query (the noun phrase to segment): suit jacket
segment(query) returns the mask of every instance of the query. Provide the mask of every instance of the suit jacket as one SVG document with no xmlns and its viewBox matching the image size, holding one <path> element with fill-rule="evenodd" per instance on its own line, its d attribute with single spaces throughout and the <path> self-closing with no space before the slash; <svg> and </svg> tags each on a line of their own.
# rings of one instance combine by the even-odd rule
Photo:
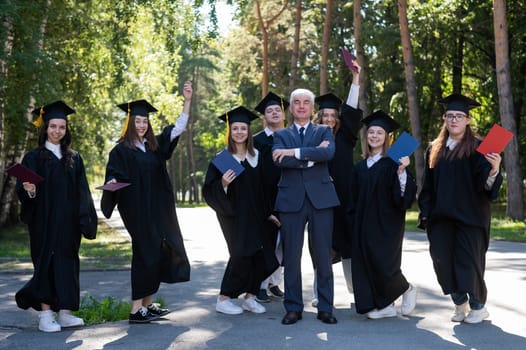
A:
<svg viewBox="0 0 526 350">
<path fill-rule="evenodd" d="M 274 133 L 274 143 L 273 150 L 282 149 L 300 148 L 300 160 L 293 157 L 284 157 L 281 163 L 274 163 L 282 169 L 280 180 L 278 184 L 278 192 L 275 205 L 275 210 L 281 212 L 295 212 L 301 209 L 305 196 L 308 196 L 315 209 L 324 209 L 340 205 L 328 168 L 328 162 L 333 158 L 335 151 L 335 144 L 331 129 L 325 125 L 316 125 L 310 122 L 305 132 L 304 140 L 302 144 L 299 134 L 294 124 Z M 317 147 L 321 142 L 326 140 L 330 143 L 328 147 Z M 313 166 L 308 166 L 309 161 L 315 162 Z"/>
</svg>

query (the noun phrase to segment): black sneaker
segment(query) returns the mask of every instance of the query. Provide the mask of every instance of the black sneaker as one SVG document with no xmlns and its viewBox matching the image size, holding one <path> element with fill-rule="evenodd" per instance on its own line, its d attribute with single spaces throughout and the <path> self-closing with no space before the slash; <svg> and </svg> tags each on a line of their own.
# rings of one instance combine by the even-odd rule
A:
<svg viewBox="0 0 526 350">
<path fill-rule="evenodd" d="M 282 298 L 283 296 L 284 298 L 284 293 L 280 290 L 279 286 L 275 285 L 270 287 L 269 286 L 269 291 L 276 297 Z"/>
<path fill-rule="evenodd" d="M 159 316 L 164 316 L 170 313 L 171 312 L 170 310 L 165 308 L 161 308 L 158 303 L 153 303 L 149 305 L 148 305 L 147 309 L 151 314 Z"/>
<path fill-rule="evenodd" d="M 141 307 L 137 312 L 133 314 L 129 313 L 129 323 L 148 323 L 151 321 L 157 320 L 160 317 L 157 315 L 155 315 L 148 311 L 148 309 L 144 307 Z"/>
<path fill-rule="evenodd" d="M 257 295 L 256 296 L 256 301 L 260 302 L 261 303 L 266 303 L 270 302 L 270 299 L 268 295 L 267 294 L 266 289 L 260 289 Z"/>
</svg>

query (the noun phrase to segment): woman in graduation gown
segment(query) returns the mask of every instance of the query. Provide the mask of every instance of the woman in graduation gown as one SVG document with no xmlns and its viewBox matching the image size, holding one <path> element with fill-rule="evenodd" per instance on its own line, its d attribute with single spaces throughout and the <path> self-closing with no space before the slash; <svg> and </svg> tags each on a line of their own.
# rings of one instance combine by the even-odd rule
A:
<svg viewBox="0 0 526 350">
<path fill-rule="evenodd" d="M 46 332 L 55 332 L 67 327 L 83 326 L 83 320 L 70 313 L 79 309 L 80 290 L 79 285 L 79 248 L 82 234 L 89 239 L 95 238 L 97 226 L 97 217 L 86 177 L 83 161 L 79 154 L 70 148 L 71 136 L 67 116 L 75 111 L 61 101 L 57 101 L 32 111 L 39 117 L 35 123 L 36 127 L 41 125 L 38 141 L 38 147 L 25 155 L 21 163 L 44 179 L 39 183 L 17 182 L 17 193 L 21 203 L 21 220 L 28 225 L 30 240 L 30 247 L 34 270 L 33 278 L 16 294 L 17 305 L 23 309 L 32 308 L 39 311 L 39 330 Z M 56 321 L 53 311 L 59 311 Z"/>
<path fill-rule="evenodd" d="M 351 271 L 351 238 L 350 229 L 346 212 L 350 184 L 352 177 L 354 148 L 358 139 L 358 134 L 361 128 L 362 111 L 358 108 L 359 86 L 359 76 L 361 68 L 357 63 L 353 62 L 356 69 L 352 69 L 353 79 L 346 103 L 342 103 L 340 98 L 331 93 L 316 97 L 315 101 L 318 105 L 318 111 L 312 123 L 326 124 L 332 129 L 335 140 L 335 153 L 333 158 L 329 163 L 329 172 L 333 180 L 336 191 L 341 204 L 334 208 L 333 247 L 334 254 L 333 263 L 337 262 L 341 259 L 346 285 L 349 293 L 353 293 Z M 313 306 L 317 305 L 316 277 L 315 276 Z M 309 248 L 312 257 L 312 247 L 309 239 Z"/>
<path fill-rule="evenodd" d="M 263 231 L 265 220 L 271 219 L 277 222 L 276 216 L 270 215 L 272 208 L 263 191 L 263 185 L 259 152 L 254 148 L 252 135 L 250 129 L 250 121 L 258 117 L 247 109 L 240 106 L 219 117 L 227 123 L 227 148 L 222 152 L 229 152 L 244 169 L 241 173 L 236 173 L 230 168 L 223 173 L 211 162 L 208 168 L 203 189 L 203 196 L 206 201 L 215 211 L 228 247 L 230 257 L 225 270 L 216 304 L 216 311 L 227 314 L 240 314 L 245 310 L 255 313 L 263 313 L 267 310 L 255 300 L 262 281 L 276 270 L 279 265 L 274 252 L 275 245 Z M 241 307 L 232 301 L 245 292 Z"/>
<path fill-rule="evenodd" d="M 190 267 L 176 213 L 173 189 L 166 167 L 166 162 L 171 156 L 177 144 L 180 135 L 185 129 L 189 115 L 192 92 L 191 82 L 186 82 L 183 89 L 184 101 L 183 110 L 175 125 L 166 126 L 160 135 L 155 136 L 149 121 L 149 113 L 158 111 L 145 100 L 139 100 L 119 105 L 127 114 L 125 125 L 118 143 L 110 153 L 106 169 L 106 184 L 117 183 L 129 183 L 130 185 L 116 191 L 104 190 L 101 202 L 101 209 L 108 219 L 116 205 L 126 228 L 131 237 L 132 243 L 131 285 L 132 293 L 132 308 L 129 317 L 129 323 L 146 323 L 165 315 L 170 311 L 152 302 L 153 294 L 157 292 L 161 282 L 172 283 L 189 281 L 190 275 Z"/>
<path fill-rule="evenodd" d="M 401 270 L 402 243 L 404 234 L 406 211 L 414 201 L 416 193 L 416 184 L 414 178 L 405 170 L 409 163 L 409 157 L 400 158 L 399 164 L 385 156 L 390 144 L 389 133 L 397 129 L 400 125 L 380 109 L 362 120 L 367 128 L 367 147 L 364 153 L 364 159 L 356 164 L 351 192 L 353 207 L 351 211 L 352 231 L 352 276 L 357 313 L 365 314 L 372 319 L 397 316 L 397 311 L 393 303 L 403 294 L 401 313 L 406 315 L 413 311 L 416 301 L 416 288 L 408 283 Z"/>
<path fill-rule="evenodd" d="M 475 150 L 480 143 L 478 136 L 470 128 L 469 110 L 481 104 L 456 92 L 440 101 L 447 106 L 443 117 L 444 123 L 441 131 L 426 152 L 426 165 L 422 190 L 419 195 L 419 227 L 427 230 L 433 266 L 439 283 L 444 294 L 450 294 L 456 309 L 451 319 L 455 322 L 479 323 L 490 316 L 486 308 L 487 291 L 484 279 L 485 265 L 485 256 L 489 243 L 491 214 L 490 209 L 490 201 L 497 198 L 503 179 L 499 171 L 501 159 L 499 154 L 491 153 L 484 156 Z"/>
</svg>

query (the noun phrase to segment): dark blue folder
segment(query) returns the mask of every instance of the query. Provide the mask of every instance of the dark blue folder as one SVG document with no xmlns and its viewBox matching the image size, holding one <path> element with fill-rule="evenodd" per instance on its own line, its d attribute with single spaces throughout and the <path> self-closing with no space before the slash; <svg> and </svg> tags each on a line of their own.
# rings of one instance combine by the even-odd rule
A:
<svg viewBox="0 0 526 350">
<path fill-rule="evenodd" d="M 219 153 L 213 158 L 212 162 L 223 175 L 228 169 L 232 169 L 237 177 L 245 170 L 243 166 L 232 156 L 232 154 L 225 149 Z"/>
<path fill-rule="evenodd" d="M 404 131 L 388 150 L 386 154 L 398 164 L 399 164 L 399 159 L 405 156 L 410 156 L 415 150 L 419 146 L 419 142 L 409 134 Z"/>
</svg>

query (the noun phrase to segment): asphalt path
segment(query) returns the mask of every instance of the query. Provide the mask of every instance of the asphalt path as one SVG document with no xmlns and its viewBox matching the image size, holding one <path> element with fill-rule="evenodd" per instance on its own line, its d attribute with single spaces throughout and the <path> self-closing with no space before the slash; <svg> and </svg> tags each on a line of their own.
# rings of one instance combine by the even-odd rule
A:
<svg viewBox="0 0 526 350">
<path fill-rule="evenodd" d="M 259 315 L 249 313 L 233 316 L 220 314 L 215 311 L 215 303 L 227 257 L 227 248 L 213 211 L 208 208 L 177 209 L 188 255 L 192 266 L 191 282 L 176 284 L 162 284 L 158 293 L 173 312 L 163 320 L 143 325 L 130 325 L 126 320 L 52 333 L 43 333 L 37 330 L 37 313 L 33 310 L 18 310 L 13 295 L 31 276 L 30 271 L 0 271 L 0 349 L 270 349 L 521 349 L 526 349 L 526 244 L 492 241 L 487 256 L 486 280 L 489 292 L 487 306 L 490 313 L 489 319 L 477 325 L 449 322 L 454 307 L 448 296 L 442 295 L 433 271 L 425 233 L 407 232 L 404 242 L 402 270 L 409 281 L 418 287 L 417 307 L 412 315 L 378 320 L 370 320 L 354 311 L 353 295 L 347 292 L 340 264 L 334 264 L 335 284 L 335 315 L 339 322 L 335 325 L 326 325 L 316 319 L 316 309 L 310 305 L 312 294 L 312 269 L 307 249 L 302 262 L 305 309 L 302 320 L 293 325 L 283 326 L 280 322 L 284 314 L 282 302 L 278 299 L 266 304 L 267 312 Z M 81 295 L 89 294 L 99 299 L 110 296 L 126 300 L 130 299 L 130 273 L 128 269 L 105 270 L 87 269 L 80 272 Z M 119 218 L 115 217 L 109 224 L 126 234 Z"/>
</svg>

